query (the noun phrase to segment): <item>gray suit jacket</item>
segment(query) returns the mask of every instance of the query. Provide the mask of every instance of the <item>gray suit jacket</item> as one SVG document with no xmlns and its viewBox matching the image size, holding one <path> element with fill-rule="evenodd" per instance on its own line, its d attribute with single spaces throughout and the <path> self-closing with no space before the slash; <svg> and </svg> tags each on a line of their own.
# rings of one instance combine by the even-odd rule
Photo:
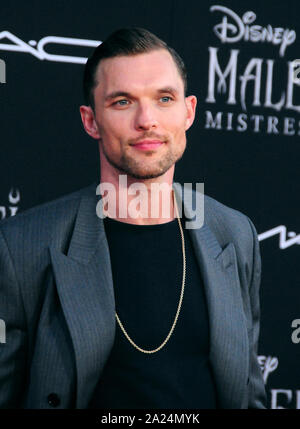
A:
<svg viewBox="0 0 300 429">
<path fill-rule="evenodd" d="M 57 408 L 86 408 L 90 400 L 113 345 L 116 326 L 114 294 L 109 252 L 102 219 L 96 215 L 96 184 L 82 190 L 26 211 L 0 223 L 0 318 L 6 323 L 6 343 L 0 344 L 0 408 L 51 408 L 55 394 Z M 204 282 L 209 314 L 210 332 L 210 359 L 216 383 L 219 401 L 222 408 L 264 408 L 265 392 L 262 376 L 257 360 L 257 348 L 259 332 L 259 289 L 261 265 L 257 236 L 254 226 L 246 216 L 205 195 L 204 208 L 204 225 L 199 229 L 189 229 Z M 176 195 L 180 198 L 179 187 L 175 186 Z"/>
</svg>

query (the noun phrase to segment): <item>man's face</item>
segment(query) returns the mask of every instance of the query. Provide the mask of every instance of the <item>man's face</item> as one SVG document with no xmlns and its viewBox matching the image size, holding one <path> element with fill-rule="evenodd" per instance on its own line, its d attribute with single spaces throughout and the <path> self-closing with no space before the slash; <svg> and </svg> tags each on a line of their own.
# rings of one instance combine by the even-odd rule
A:
<svg viewBox="0 0 300 429">
<path fill-rule="evenodd" d="M 114 169 L 137 179 L 148 179 L 160 176 L 167 172 L 182 155 L 186 146 L 186 131 L 191 125 L 194 118 L 196 103 L 196 98 L 192 96 L 185 98 L 183 81 L 171 56 L 167 50 L 160 49 L 152 52 L 130 56 L 121 56 L 102 60 L 96 74 L 96 81 L 99 82 L 94 91 L 94 128 L 95 132 L 92 137 L 99 139 L 100 154 L 106 158 L 106 168 Z"/>
</svg>

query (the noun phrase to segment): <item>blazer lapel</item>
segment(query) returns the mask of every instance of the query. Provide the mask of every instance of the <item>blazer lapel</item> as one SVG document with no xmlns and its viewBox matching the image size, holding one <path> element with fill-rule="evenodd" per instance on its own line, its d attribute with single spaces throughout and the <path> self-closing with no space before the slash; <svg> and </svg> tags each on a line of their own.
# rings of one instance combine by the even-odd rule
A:
<svg viewBox="0 0 300 429">
<path fill-rule="evenodd" d="M 221 408 L 240 408 L 247 383 L 247 379 L 249 360 L 249 348 L 246 321 L 242 310 L 243 306 L 238 275 L 236 254 L 233 242 L 229 243 L 222 249 L 215 235 L 209 227 L 207 223 L 205 206 L 202 205 L 195 210 L 205 210 L 204 223 L 202 227 L 197 229 L 188 229 L 190 234 L 203 279 L 208 307 L 210 331 L 210 360 L 215 378 Z M 179 202 L 182 202 L 182 187 L 178 184 L 172 184 Z M 185 201 L 185 196 L 183 202 L 186 217 L 193 218 L 192 213 Z M 196 215 L 201 219 L 201 212 Z M 191 189 L 184 192 L 193 192 Z"/>
<path fill-rule="evenodd" d="M 109 251 L 102 220 L 96 214 L 96 187 L 92 186 L 88 194 L 81 199 L 74 230 L 67 256 L 54 246 L 49 247 L 58 292 L 65 317 L 71 336 L 74 348 L 77 378 L 76 408 L 86 408 L 98 381 L 102 370 L 113 345 L 115 333 L 115 305 Z"/>
</svg>

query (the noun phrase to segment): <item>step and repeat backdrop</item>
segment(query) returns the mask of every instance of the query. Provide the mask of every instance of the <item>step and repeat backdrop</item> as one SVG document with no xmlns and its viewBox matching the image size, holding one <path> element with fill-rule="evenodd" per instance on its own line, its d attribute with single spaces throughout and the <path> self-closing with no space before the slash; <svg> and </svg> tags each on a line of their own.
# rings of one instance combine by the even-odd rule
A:
<svg viewBox="0 0 300 429">
<path fill-rule="evenodd" d="M 0 205 L 0 219 L 13 216 L 31 207 L 53 199 L 99 180 L 99 159 L 97 143 L 86 135 L 81 125 L 79 106 L 84 104 L 81 85 L 84 63 L 94 48 L 113 31 L 121 27 L 138 26 L 149 29 L 177 50 L 184 60 L 188 70 L 188 92 L 198 97 L 197 115 L 194 125 L 188 132 L 187 150 L 176 167 L 175 182 L 204 183 L 205 193 L 250 217 L 258 230 L 262 260 L 261 303 L 261 330 L 259 348 L 259 359 L 267 391 L 269 408 L 300 409 L 300 285 L 299 276 L 300 224 L 299 220 L 300 90 L 300 0 L 189 1 L 177 0 L 133 0 L 108 2 L 101 0 L 43 2 L 31 0 L 26 2 L 2 3 L 0 7 L 0 104 L 1 108 Z"/>
</svg>

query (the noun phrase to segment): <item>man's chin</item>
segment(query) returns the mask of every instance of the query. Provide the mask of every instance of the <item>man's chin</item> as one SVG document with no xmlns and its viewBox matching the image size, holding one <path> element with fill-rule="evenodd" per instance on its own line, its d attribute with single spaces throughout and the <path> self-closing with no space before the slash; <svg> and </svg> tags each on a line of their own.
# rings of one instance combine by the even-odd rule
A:
<svg viewBox="0 0 300 429">
<path fill-rule="evenodd" d="M 112 166 L 114 166 L 121 174 L 125 174 L 129 176 L 138 180 L 142 180 L 153 179 L 157 178 L 165 174 L 173 165 L 169 165 L 158 168 L 157 166 L 152 168 L 143 168 L 142 166 L 132 165 L 117 165 L 114 163 L 110 162 Z"/>
<path fill-rule="evenodd" d="M 123 174 L 127 174 L 129 176 L 138 180 L 142 180 L 153 179 L 157 178 L 165 174 L 171 167 L 169 166 L 164 168 L 158 169 L 147 169 L 147 170 L 139 168 L 119 167 L 119 171 Z"/>
<path fill-rule="evenodd" d="M 150 165 L 144 162 L 142 164 L 134 159 L 125 159 L 125 156 L 120 162 L 116 162 L 108 157 L 106 153 L 104 152 L 105 157 L 109 164 L 113 167 L 121 174 L 125 174 L 137 180 L 145 180 L 154 179 L 160 177 L 166 173 L 169 169 L 173 167 L 176 162 L 182 157 L 182 154 L 176 156 L 168 157 L 170 159 L 164 159 L 162 163 L 162 161 L 153 162 L 153 165 Z"/>
<path fill-rule="evenodd" d="M 139 164 L 134 162 L 125 164 L 123 164 L 121 168 L 125 173 L 134 178 L 138 180 L 154 179 L 162 176 L 172 168 L 176 162 L 180 159 L 182 155 L 177 157 L 170 157 L 167 161 L 166 159 L 162 162 L 153 163 L 153 165 Z"/>
</svg>

